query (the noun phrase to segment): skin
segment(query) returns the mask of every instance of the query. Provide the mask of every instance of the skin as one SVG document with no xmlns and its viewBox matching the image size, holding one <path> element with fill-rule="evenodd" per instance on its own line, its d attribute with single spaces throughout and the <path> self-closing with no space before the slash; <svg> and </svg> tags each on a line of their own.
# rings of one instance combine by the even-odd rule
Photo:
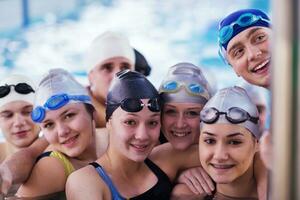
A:
<svg viewBox="0 0 300 200">
<path fill-rule="evenodd" d="M 83 103 L 70 103 L 57 110 L 47 111 L 45 119 L 39 124 L 43 132 L 45 137 L 50 144 L 45 151 L 58 151 L 65 154 L 76 170 L 84 166 L 85 166 L 96 158 L 96 151 L 94 141 L 94 125 L 91 114 L 86 109 Z M 65 170 L 60 160 L 53 157 L 45 157 L 36 163 L 29 178 L 19 189 L 17 195 L 22 197 L 31 196 L 38 196 L 58 192 L 64 190 L 67 177 Z M 54 170 L 48 170 L 50 169 L 56 169 Z"/>
<path fill-rule="evenodd" d="M 28 146 L 33 143 L 38 136 L 39 131 L 39 127 L 31 120 L 30 114 L 32 110 L 32 106 L 30 103 L 23 101 L 14 101 L 4 105 L 0 109 L 0 127 L 6 141 L 6 149 L 9 150 L 8 155 L 20 149 Z"/>
<path fill-rule="evenodd" d="M 193 144 L 196 144 L 198 141 L 200 130 L 199 122 L 200 120 L 200 112 L 204 105 L 193 103 L 165 103 L 162 114 L 162 131 L 167 139 L 172 145 L 175 148 L 179 150 L 184 150 L 188 148 Z"/>
<path fill-rule="evenodd" d="M 232 38 L 228 44 L 226 54 L 227 59 L 229 63 L 233 68 L 237 75 L 242 77 L 249 83 L 267 88 L 269 88 L 270 84 L 270 68 L 271 54 L 270 45 L 271 29 L 263 27 L 252 27 L 243 31 Z"/>
<path fill-rule="evenodd" d="M 129 59 L 122 57 L 114 57 L 106 60 L 105 60 L 97 65 L 89 72 L 88 77 L 90 84 L 90 90 L 93 96 L 97 101 L 101 102 L 105 102 L 108 91 L 110 84 L 116 73 L 122 70 L 129 69 L 133 70 L 134 66 L 131 63 Z"/>
<path fill-rule="evenodd" d="M 160 124 L 160 113 L 150 112 L 146 106 L 140 112 L 134 113 L 129 113 L 123 110 L 119 106 L 114 112 L 111 118 L 107 124 L 110 136 L 110 140 L 108 149 L 105 154 L 96 161 L 106 170 L 115 185 L 122 196 L 127 197 L 132 197 L 145 192 L 155 185 L 157 178 L 149 168 L 145 165 L 144 160 L 148 157 L 165 172 L 172 182 L 176 177 L 178 170 L 199 165 L 199 160 L 195 159 L 197 156 L 197 147 L 194 146 L 185 151 L 179 151 L 175 149 L 168 143 L 159 146 L 153 149 L 157 142 L 159 136 Z M 68 199 L 111 199 L 111 194 L 108 187 L 100 177 L 92 166 L 88 166 L 71 174 L 68 179 L 66 189 Z M 141 100 L 146 104 L 149 100 Z"/>
<path fill-rule="evenodd" d="M 217 191 L 228 196 L 239 197 L 257 197 L 256 186 L 253 171 L 253 166 L 254 156 L 258 149 L 258 143 L 257 141 L 248 130 L 241 126 L 230 124 L 204 124 L 199 139 L 199 153 L 200 161 L 203 167 L 216 183 L 217 185 Z"/>
</svg>

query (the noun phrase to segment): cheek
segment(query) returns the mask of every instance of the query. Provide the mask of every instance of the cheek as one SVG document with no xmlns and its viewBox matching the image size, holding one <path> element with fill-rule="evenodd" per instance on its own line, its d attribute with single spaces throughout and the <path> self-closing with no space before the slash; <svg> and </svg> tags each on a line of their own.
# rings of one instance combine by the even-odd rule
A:
<svg viewBox="0 0 300 200">
<path fill-rule="evenodd" d="M 46 131 L 42 130 L 43 132 L 43 134 L 47 141 L 51 144 L 56 143 L 57 139 L 57 136 L 55 132 L 53 131 Z"/>
</svg>

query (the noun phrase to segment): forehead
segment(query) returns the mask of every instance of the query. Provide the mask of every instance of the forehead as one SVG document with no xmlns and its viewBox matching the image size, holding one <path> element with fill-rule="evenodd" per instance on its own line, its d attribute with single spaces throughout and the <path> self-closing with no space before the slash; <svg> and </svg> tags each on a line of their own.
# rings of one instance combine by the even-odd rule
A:
<svg viewBox="0 0 300 200">
<path fill-rule="evenodd" d="M 7 111 L 16 111 L 21 110 L 27 108 L 31 108 L 34 106 L 28 102 L 24 101 L 13 101 L 11 102 L 10 102 L 0 107 L 0 112 Z"/>
<path fill-rule="evenodd" d="M 255 27 L 251 27 L 247 29 L 246 29 L 235 36 L 229 41 L 227 49 L 228 50 L 238 43 L 241 43 L 246 42 L 250 39 L 252 35 L 258 32 L 264 32 L 268 34 L 269 34 L 271 33 L 271 29 L 266 27 L 254 26 Z"/>
<path fill-rule="evenodd" d="M 132 65 L 131 61 L 127 58 L 119 56 L 117 57 L 113 57 L 105 60 L 101 63 L 100 64 L 100 65 L 111 64 L 111 63 L 114 64 L 118 64 L 122 63 L 130 65 L 128 66 L 132 66 Z"/>
<path fill-rule="evenodd" d="M 201 127 L 201 133 L 206 132 L 210 133 L 217 137 L 226 137 L 232 134 L 239 133 L 242 135 L 247 136 L 251 136 L 251 133 L 245 128 L 244 127 L 237 124 L 230 124 L 220 123 L 216 123 L 214 124 L 202 124 Z"/>
<path fill-rule="evenodd" d="M 182 110 L 187 109 L 202 109 L 204 105 L 203 104 L 193 103 L 181 103 L 169 102 L 164 104 L 164 108 L 169 108 L 184 109 Z"/>
</svg>

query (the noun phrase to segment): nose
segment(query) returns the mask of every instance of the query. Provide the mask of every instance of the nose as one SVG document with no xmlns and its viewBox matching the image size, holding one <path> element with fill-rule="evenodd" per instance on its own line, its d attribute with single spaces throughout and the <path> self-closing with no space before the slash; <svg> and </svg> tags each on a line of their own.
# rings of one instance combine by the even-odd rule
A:
<svg viewBox="0 0 300 200">
<path fill-rule="evenodd" d="M 70 129 L 66 124 L 62 123 L 58 123 L 57 126 L 57 130 L 58 136 L 63 137 L 69 136 L 67 135 L 70 133 Z"/>
<path fill-rule="evenodd" d="M 187 125 L 186 120 L 186 119 L 183 113 L 180 113 L 177 120 L 176 119 L 176 124 L 177 128 L 182 128 L 186 126 Z"/>
<path fill-rule="evenodd" d="M 249 45 L 247 48 L 248 56 L 248 61 L 250 61 L 254 60 L 259 57 L 260 57 L 262 53 L 261 49 L 257 46 L 253 45 Z"/>
<path fill-rule="evenodd" d="M 214 159 L 220 162 L 223 161 L 227 160 L 229 156 L 228 157 L 228 152 L 226 148 L 225 148 L 223 144 L 220 143 L 215 146 L 214 155 Z"/>
<path fill-rule="evenodd" d="M 21 127 L 25 125 L 26 123 L 26 118 L 20 114 L 15 114 L 14 125 L 17 127 Z"/>
<path fill-rule="evenodd" d="M 146 127 L 144 123 L 140 123 L 137 129 L 136 128 L 135 138 L 141 140 L 145 140 L 149 138 L 148 132 Z"/>
</svg>

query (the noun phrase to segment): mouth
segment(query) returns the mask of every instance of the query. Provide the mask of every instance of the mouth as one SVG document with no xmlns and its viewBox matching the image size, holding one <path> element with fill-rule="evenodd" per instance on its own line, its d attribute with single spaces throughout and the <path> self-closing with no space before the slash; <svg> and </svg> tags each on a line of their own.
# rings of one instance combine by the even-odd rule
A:
<svg viewBox="0 0 300 200">
<path fill-rule="evenodd" d="M 138 151 L 143 152 L 147 150 L 149 146 L 148 144 L 130 144 L 130 146 L 131 146 Z"/>
<path fill-rule="evenodd" d="M 80 135 L 76 135 L 68 139 L 61 143 L 63 145 L 67 147 L 70 147 L 74 145 L 76 141 L 79 136 Z"/>
<path fill-rule="evenodd" d="M 15 132 L 14 135 L 16 135 L 18 137 L 26 137 L 28 132 L 31 130 L 20 130 L 22 131 Z"/>
<path fill-rule="evenodd" d="M 270 62 L 270 58 L 266 60 L 260 64 L 259 64 L 249 71 L 251 71 L 253 73 L 259 73 L 257 74 L 263 73 L 268 70 L 268 67 Z"/>
<path fill-rule="evenodd" d="M 184 137 L 192 133 L 189 131 L 171 131 L 171 134 L 175 137 Z"/>
<path fill-rule="evenodd" d="M 218 170 L 227 170 L 232 168 L 236 165 L 232 164 L 215 164 L 211 163 L 210 165 L 214 168 Z"/>
</svg>

